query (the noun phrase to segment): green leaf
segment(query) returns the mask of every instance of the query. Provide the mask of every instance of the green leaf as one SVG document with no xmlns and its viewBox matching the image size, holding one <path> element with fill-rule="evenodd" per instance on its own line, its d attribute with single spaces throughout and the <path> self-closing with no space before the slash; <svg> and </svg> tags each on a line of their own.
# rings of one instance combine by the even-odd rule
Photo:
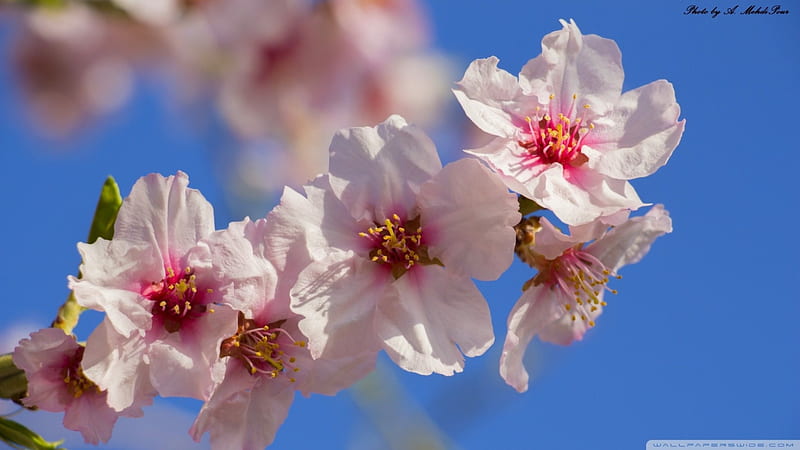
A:
<svg viewBox="0 0 800 450">
<path fill-rule="evenodd" d="M 529 199 L 521 195 L 518 196 L 519 207 L 519 211 L 523 217 L 534 212 L 545 209 L 532 200 Z"/>
<path fill-rule="evenodd" d="M 26 395 L 27 391 L 27 380 L 24 372 L 15 366 L 11 353 L 0 355 L 0 398 L 9 399 L 18 401 Z"/>
<path fill-rule="evenodd" d="M 114 225 L 122 200 L 118 186 L 113 177 L 109 176 L 104 183 L 97 204 L 87 240 L 91 244 L 99 238 L 112 239 L 114 232 Z M 72 291 L 69 296 L 59 309 L 55 320 L 51 323 L 51 327 L 60 328 L 70 335 L 78 322 L 79 316 L 84 308 L 77 304 Z M 82 277 L 79 272 L 78 277 Z"/>
<path fill-rule="evenodd" d="M 36 433 L 24 426 L 14 421 L 0 417 L 0 439 L 10 446 L 14 448 L 37 450 L 63 450 L 64 448 L 60 446 L 63 441 L 49 442 Z"/>
<path fill-rule="evenodd" d="M 95 213 L 88 237 L 87 242 L 91 244 L 99 238 L 103 238 L 109 240 L 113 237 L 114 231 L 114 225 L 122 200 L 118 186 L 113 177 L 109 176 L 106 180 L 102 188 L 95 211 Z"/>
</svg>

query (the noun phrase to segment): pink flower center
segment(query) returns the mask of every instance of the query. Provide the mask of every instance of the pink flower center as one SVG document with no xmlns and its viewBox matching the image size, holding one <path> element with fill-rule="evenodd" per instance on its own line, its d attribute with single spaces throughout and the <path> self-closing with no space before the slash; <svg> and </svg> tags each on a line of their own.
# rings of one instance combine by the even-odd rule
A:
<svg viewBox="0 0 800 450">
<path fill-rule="evenodd" d="M 261 326 L 251 319 L 245 319 L 244 314 L 239 311 L 238 328 L 236 334 L 223 340 L 220 349 L 220 357 L 232 357 L 241 361 L 247 368 L 251 375 L 261 375 L 276 378 L 282 374 L 288 377 L 290 382 L 296 381 L 292 375 L 301 369 L 295 366 L 296 358 L 285 353 L 292 346 L 305 347 L 307 342 L 294 340 L 288 332 L 282 328 L 283 320 Z"/>
<path fill-rule="evenodd" d="M 564 303 L 564 309 L 572 313 L 572 320 L 575 321 L 579 318 L 590 326 L 596 325 L 591 317 L 596 316 L 599 308 L 608 304 L 602 300 L 602 292 L 606 290 L 616 295 L 616 290 L 610 289 L 607 285 L 610 276 L 621 279 L 619 275 L 607 268 L 599 259 L 587 252 L 580 250 L 580 245 L 566 250 L 562 255 L 553 260 L 545 260 L 538 265 L 539 273 L 532 281 L 535 286 L 544 283 L 554 288 L 561 289 L 564 294 L 561 298 L 566 299 Z"/>
<path fill-rule="evenodd" d="M 92 381 L 86 377 L 81 367 L 81 361 L 86 347 L 80 345 L 76 350 L 72 357 L 68 360 L 66 365 L 62 371 L 63 380 L 72 396 L 75 398 L 81 397 L 85 392 L 93 390 L 98 393 L 101 392 L 100 388 Z"/>
<path fill-rule="evenodd" d="M 567 112 L 547 113 L 542 114 L 538 106 L 534 116 L 525 116 L 521 131 L 523 136 L 517 142 L 526 152 L 521 155 L 525 166 L 529 167 L 559 163 L 566 167 L 577 167 L 585 163 L 588 159 L 581 151 L 584 139 L 594 127 L 594 124 L 584 125 L 585 117 L 575 117 L 577 113 L 575 102 L 578 95 L 573 95 L 573 101 Z M 584 109 L 588 109 L 590 105 L 584 105 Z M 550 100 L 555 99 L 552 94 Z"/>
<path fill-rule="evenodd" d="M 165 267 L 167 275 L 162 281 L 154 282 L 142 291 L 142 296 L 154 302 L 151 312 L 163 325 L 166 330 L 171 333 L 178 331 L 185 323 L 195 320 L 207 311 L 211 311 L 204 302 L 204 292 L 213 292 L 210 288 L 204 291 L 198 289 L 194 272 L 190 266 L 177 274 L 171 267 Z"/>
<path fill-rule="evenodd" d="M 372 248 L 369 254 L 371 261 L 390 266 L 396 279 L 417 264 L 427 262 L 427 249 L 422 243 L 422 229 L 420 225 L 419 217 L 405 222 L 395 213 L 391 219 L 385 219 L 384 224 L 380 226 L 371 227 L 365 232 L 360 232 L 358 235 L 369 240 Z"/>
</svg>

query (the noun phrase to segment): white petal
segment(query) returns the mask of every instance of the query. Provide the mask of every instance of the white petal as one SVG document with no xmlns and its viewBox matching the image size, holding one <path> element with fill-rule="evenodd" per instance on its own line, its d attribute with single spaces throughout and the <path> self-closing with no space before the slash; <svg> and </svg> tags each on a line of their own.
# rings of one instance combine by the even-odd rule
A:
<svg viewBox="0 0 800 450">
<path fill-rule="evenodd" d="M 138 293 L 125 290 L 104 287 L 95 285 L 87 281 L 83 281 L 69 276 L 69 286 L 73 291 L 77 302 L 84 307 L 105 312 L 108 320 L 117 332 L 126 337 L 137 335 L 151 328 L 152 324 L 152 314 L 149 307 L 154 303 L 145 299 Z"/>
<path fill-rule="evenodd" d="M 280 272 L 292 272 L 300 270 L 309 263 L 308 259 L 323 259 L 331 247 L 346 249 L 358 248 L 362 240 L 357 233 L 363 231 L 338 198 L 332 193 L 327 176 L 316 178 L 313 185 L 304 186 L 308 199 L 289 188 L 285 189 L 279 203 L 268 216 L 265 233 L 266 245 L 265 253 Z"/>
<path fill-rule="evenodd" d="M 552 224 L 546 217 L 542 217 L 539 222 L 542 228 L 535 235 L 535 251 L 548 259 L 552 260 L 556 258 L 569 248 L 574 246 L 579 243 L 584 242 L 571 235 L 565 234 L 557 227 Z"/>
<path fill-rule="evenodd" d="M 245 229 L 259 228 L 249 218 L 241 222 L 231 223 L 226 230 L 215 232 L 204 240 L 211 252 L 213 266 L 211 270 L 213 274 L 219 281 L 223 302 L 238 310 L 245 312 L 248 317 L 252 317 L 263 309 L 267 300 L 273 299 L 278 280 L 277 272 L 270 262 L 262 255 L 257 255 L 254 246 L 262 245 L 257 238 L 252 241 L 245 236 Z"/>
<path fill-rule="evenodd" d="M 99 444 L 101 441 L 105 443 L 111 438 L 113 428 L 120 414 L 109 407 L 106 402 L 106 395 L 93 392 L 89 392 L 82 395 L 73 401 L 66 410 L 63 420 L 64 427 L 72 430 L 79 431 L 86 442 L 95 445 Z"/>
<path fill-rule="evenodd" d="M 230 361 L 224 381 L 219 386 L 211 398 L 202 408 L 190 431 L 194 439 L 198 442 L 206 431 L 210 432 L 212 448 L 233 448 L 247 450 L 262 449 L 272 443 L 279 427 L 285 420 L 294 397 L 292 385 L 285 380 L 252 377 L 237 361 Z"/>
<path fill-rule="evenodd" d="M 335 194 L 347 207 L 357 221 L 364 219 L 380 223 L 391 214 L 411 211 L 415 205 L 416 194 L 421 184 L 428 180 L 441 169 L 441 164 L 434 144 L 422 130 L 406 123 L 400 116 L 392 116 L 376 127 L 362 127 L 341 130 L 333 138 L 330 149 L 330 184 Z"/>
<path fill-rule="evenodd" d="M 543 341 L 566 346 L 576 341 L 580 341 L 590 328 L 589 321 L 593 322 L 602 314 L 603 310 L 601 304 L 593 305 L 594 309 L 577 306 L 573 303 L 573 309 L 569 312 L 566 311 L 563 305 L 572 302 L 572 298 L 563 298 L 559 304 L 561 314 L 556 319 L 545 324 L 539 332 L 539 338 Z M 598 300 L 602 301 L 605 292 L 601 290 L 598 296 Z M 563 295 L 557 288 L 552 291 L 559 295 Z M 584 320 L 581 316 L 587 317 Z"/>
<path fill-rule="evenodd" d="M 375 320 L 375 328 L 389 356 L 403 369 L 424 375 L 435 373 L 450 375 L 463 369 L 462 351 L 467 356 L 477 356 L 485 352 L 494 341 L 490 313 L 485 300 L 471 280 L 451 275 L 439 266 L 416 267 L 394 282 L 393 287 L 379 303 Z"/>
<path fill-rule="evenodd" d="M 131 338 L 118 334 L 111 325 L 108 320 L 104 320 L 93 332 L 88 338 L 82 364 L 85 375 L 92 380 L 102 389 L 108 391 L 108 405 L 117 411 L 122 411 L 134 405 L 146 403 L 148 399 L 154 397 L 156 393 L 150 382 L 149 367 L 145 360 L 147 349 L 144 339 L 136 335 Z"/>
<path fill-rule="evenodd" d="M 468 67 L 462 80 L 458 82 L 458 87 L 452 91 L 464 110 L 465 114 L 482 130 L 492 135 L 506 137 L 514 137 L 517 132 L 517 127 L 513 125 L 511 116 L 502 106 L 511 104 L 522 94 L 516 77 L 497 67 L 498 58 L 494 57 L 474 60 Z"/>
<path fill-rule="evenodd" d="M 594 112 L 601 114 L 610 108 L 617 100 L 621 92 L 624 74 L 622 69 L 620 52 L 615 42 L 595 35 L 583 35 L 573 21 L 567 23 L 562 20 L 563 29 L 550 33 L 543 38 L 541 55 L 529 61 L 520 72 L 520 84 L 526 94 L 539 96 L 540 101 L 546 101 L 550 94 L 554 95 L 555 112 L 567 113 L 573 101 L 573 95 L 577 95 L 577 105 L 589 104 Z"/>
<path fill-rule="evenodd" d="M 161 261 L 177 264 L 184 254 L 202 238 L 214 231 L 213 209 L 198 190 L 188 189 L 188 176 L 182 171 L 173 176 L 165 177 L 158 174 L 151 174 L 141 178 L 134 185 L 129 196 L 123 202 L 116 220 L 114 241 L 128 241 L 131 245 L 151 246 L 161 252 Z"/>
<path fill-rule="evenodd" d="M 516 236 L 513 226 L 520 221 L 516 196 L 510 193 L 498 177 L 474 159 L 464 159 L 447 165 L 432 180 L 421 187 L 418 202 L 420 208 L 424 240 L 430 243 L 429 255 L 440 259 L 448 270 L 456 274 L 484 280 L 495 280 L 508 268 L 513 260 L 513 252 Z"/>
<path fill-rule="evenodd" d="M 212 366 L 218 361 L 220 345 L 223 339 L 233 335 L 237 328 L 237 311 L 223 305 L 213 306 L 213 312 L 209 311 L 194 321 L 183 324 L 180 331 L 172 333 L 151 343 L 148 350 L 151 382 L 160 395 L 165 397 L 174 396 L 207 399 L 212 386 Z"/>
<path fill-rule="evenodd" d="M 590 222 L 600 217 L 612 215 L 624 209 L 634 210 L 644 205 L 639 198 L 632 186 L 626 181 L 609 178 L 588 170 L 572 170 L 569 182 L 564 176 L 559 164 L 554 164 L 552 168 L 540 175 L 545 180 L 538 184 L 532 199 L 541 205 L 553 211 L 560 220 L 570 225 L 578 225 Z"/>
<path fill-rule="evenodd" d="M 339 358 L 368 353 L 376 354 L 379 347 L 372 324 L 376 301 L 382 297 L 391 276 L 388 272 L 381 272 L 376 264 L 368 260 L 358 257 L 351 252 L 333 251 L 324 259 L 311 264 L 301 272 L 296 285 L 291 291 L 292 311 L 305 317 L 299 322 L 299 327 L 309 340 L 309 348 L 314 358 L 324 357 Z"/>
<path fill-rule="evenodd" d="M 592 138 L 590 146 L 601 151 L 600 158 L 589 158 L 589 166 L 601 173 L 617 179 L 631 179 L 650 175 L 667 162 L 681 138 L 686 121 L 677 122 L 680 112 L 680 108 L 675 99 L 674 89 L 670 83 L 664 80 L 659 80 L 626 93 L 620 99 L 613 112 L 607 117 L 615 125 L 608 130 L 598 129 L 589 134 Z M 595 131 L 600 135 L 596 139 L 593 135 Z"/>
<path fill-rule="evenodd" d="M 77 247 L 82 259 L 80 270 L 82 279 L 96 285 L 111 288 L 116 288 L 139 292 L 144 282 L 160 281 L 164 275 L 163 261 L 160 252 L 151 246 L 140 244 L 135 245 L 123 240 L 110 241 L 100 238 L 91 244 L 78 243 Z"/>
<path fill-rule="evenodd" d="M 636 263 L 647 253 L 656 238 L 672 231 L 672 224 L 668 212 L 660 205 L 654 205 L 645 216 L 635 217 L 614 228 L 604 236 L 588 246 L 586 250 L 599 259 L 608 267 L 615 271 L 624 265 Z"/>
<path fill-rule="evenodd" d="M 554 298 L 555 292 L 546 286 L 540 285 L 531 287 L 524 292 L 512 309 L 507 320 L 508 329 L 500 361 L 500 375 L 508 384 L 520 392 L 525 392 L 528 387 L 529 376 L 523 364 L 523 359 L 528 345 L 532 338 L 542 330 L 544 326 L 553 321 L 563 314 L 559 303 Z"/>
<path fill-rule="evenodd" d="M 509 189 L 522 195 L 528 198 L 532 198 L 532 192 L 535 186 L 535 181 L 531 185 L 527 184 L 532 181 L 543 169 L 536 168 L 535 170 L 524 169 L 521 164 L 522 159 L 519 153 L 520 149 L 518 142 L 514 139 L 500 138 L 495 138 L 483 147 L 467 150 L 465 152 L 475 156 L 486 162 L 494 171 L 500 175 L 502 180 Z"/>
<path fill-rule="evenodd" d="M 312 392 L 327 395 L 334 395 L 341 390 L 351 386 L 374 369 L 376 358 L 376 352 L 367 353 L 339 358 L 330 358 L 322 357 L 313 359 L 308 346 L 293 346 L 282 346 L 280 350 L 284 352 L 283 359 L 295 359 L 291 365 L 295 368 L 297 372 L 286 372 L 279 378 L 286 381 L 290 376 L 296 380 L 293 384 L 293 389 L 301 391 L 307 398 Z M 291 315 L 283 323 L 280 328 L 295 340 L 307 340 L 298 326 L 299 316 Z M 275 321 L 280 316 L 272 316 L 271 320 Z"/>
<path fill-rule="evenodd" d="M 334 395 L 341 390 L 349 387 L 375 369 L 376 353 L 370 353 L 347 357 L 331 359 L 327 358 L 312 359 L 307 349 L 298 348 L 299 351 L 292 354 L 296 359 L 295 365 L 301 370 L 296 374 L 297 381 L 294 387 L 308 397 L 312 393 L 318 393 L 326 395 Z"/>
</svg>

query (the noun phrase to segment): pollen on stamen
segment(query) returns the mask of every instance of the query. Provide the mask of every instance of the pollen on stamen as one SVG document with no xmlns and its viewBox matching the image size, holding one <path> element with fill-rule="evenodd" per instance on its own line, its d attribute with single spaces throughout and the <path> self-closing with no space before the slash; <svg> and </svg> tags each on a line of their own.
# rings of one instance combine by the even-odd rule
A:
<svg viewBox="0 0 800 450">
<path fill-rule="evenodd" d="M 409 220 L 402 219 L 399 214 L 393 213 L 390 218 L 384 219 L 382 224 L 369 227 L 366 232 L 359 232 L 358 236 L 368 240 L 370 244 L 369 258 L 372 262 L 388 265 L 396 279 L 410 269 L 421 260 L 420 253 L 427 251 L 422 241 L 422 228 L 419 223 L 419 217 Z"/>
<path fill-rule="evenodd" d="M 576 117 L 576 104 L 577 94 L 573 94 L 571 104 L 566 111 L 554 111 L 555 106 L 551 103 L 549 112 L 539 116 L 539 106 L 534 117 L 524 116 L 525 125 L 522 126 L 521 137 L 517 143 L 528 152 L 521 154 L 522 160 L 519 164 L 522 169 L 531 168 L 540 165 L 548 165 L 554 163 L 560 163 L 563 167 L 571 166 L 578 167 L 586 162 L 586 156 L 582 154 L 581 149 L 584 140 L 594 125 L 582 126 L 586 117 Z M 555 96 L 551 94 L 550 98 L 551 102 Z"/>
</svg>

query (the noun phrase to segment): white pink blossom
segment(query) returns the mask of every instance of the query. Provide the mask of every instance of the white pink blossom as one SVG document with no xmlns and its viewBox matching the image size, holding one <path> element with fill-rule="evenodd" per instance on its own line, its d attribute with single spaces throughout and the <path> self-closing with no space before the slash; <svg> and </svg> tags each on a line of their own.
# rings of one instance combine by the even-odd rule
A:
<svg viewBox="0 0 800 450">
<path fill-rule="evenodd" d="M 470 278 L 494 280 L 511 264 L 514 241 L 513 227 L 519 219 L 516 199 L 490 171 L 474 160 L 461 160 L 442 168 L 434 145 L 423 132 L 396 115 L 376 127 L 353 128 L 340 131 L 331 142 L 330 172 L 305 188 L 307 198 L 287 188 L 274 217 L 288 224 L 281 238 L 286 249 L 294 245 L 306 245 L 312 262 L 302 271 L 291 293 L 293 311 L 303 316 L 298 326 L 308 338 L 312 357 L 337 358 L 376 353 L 382 348 L 401 368 L 422 374 L 439 373 L 448 375 L 463 370 L 463 355 L 480 356 L 494 341 L 488 306 Z"/>
<path fill-rule="evenodd" d="M 595 325 L 595 321 L 606 305 L 604 298 L 605 291 L 617 292 L 607 285 L 622 266 L 638 262 L 647 252 L 657 237 L 672 231 L 671 219 L 662 205 L 655 205 L 646 215 L 629 219 L 608 231 L 607 226 L 599 220 L 579 227 L 571 227 L 571 235 L 565 235 L 544 218 L 539 219 L 540 229 L 532 237 L 535 241 L 534 246 L 518 251 L 522 258 L 538 270 L 538 274 L 525 285 L 523 294 L 512 309 L 508 319 L 508 331 L 500 362 L 500 374 L 507 383 L 522 393 L 528 388 L 528 374 L 523 365 L 523 357 L 529 342 L 537 334 L 542 341 L 565 345 L 582 339 L 587 330 Z"/>
<path fill-rule="evenodd" d="M 481 158 L 502 176 L 508 187 L 554 212 L 565 223 L 577 225 L 624 210 L 635 210 L 643 204 L 628 180 L 649 175 L 665 164 L 680 140 L 686 121 L 677 121 L 680 112 L 671 83 L 662 79 L 622 94 L 623 73 L 619 49 L 613 41 L 594 35 L 583 35 L 573 21 L 568 23 L 562 20 L 563 29 L 549 34 L 542 40 L 542 54 L 528 62 L 522 69 L 518 78 L 497 67 L 498 59 L 494 57 L 476 60 L 469 67 L 454 92 L 466 114 L 480 129 L 494 137 L 486 146 L 468 152 Z"/>
<path fill-rule="evenodd" d="M 185 396 L 206 399 L 212 386 L 212 364 L 216 362 L 220 341 L 236 330 L 236 314 L 230 308 L 216 304 L 220 298 L 217 281 L 211 271 L 210 250 L 200 240 L 214 232 L 212 207 L 197 190 L 187 188 L 189 176 L 179 172 L 168 178 L 154 173 L 138 180 L 118 212 L 113 240 L 98 239 L 94 244 L 77 244 L 83 260 L 80 280 L 70 276 L 70 285 L 79 304 L 85 307 L 106 312 L 106 318 L 89 337 L 82 367 L 85 373 L 103 389 L 108 390 L 108 403 L 116 410 L 124 410 L 144 395 Z"/>
<path fill-rule="evenodd" d="M 286 417 L 296 389 L 307 395 L 313 392 L 331 395 L 357 381 L 372 369 L 375 360 L 363 357 L 350 357 L 334 361 L 321 359 L 312 360 L 303 335 L 297 327 L 299 317 L 289 310 L 289 291 L 303 265 L 308 263 L 308 253 L 300 246 L 290 249 L 273 246 L 273 237 L 285 225 L 271 219 L 249 220 L 230 224 L 229 229 L 215 233 L 208 239 L 215 270 L 221 279 L 224 302 L 239 310 L 238 329 L 222 342 L 219 355 L 225 366 L 225 374 L 200 412 L 191 432 L 197 441 L 208 430 L 213 448 L 261 449 L 271 443 L 279 426 Z"/>
<path fill-rule="evenodd" d="M 30 338 L 22 339 L 13 354 L 14 364 L 26 373 L 29 394 L 21 401 L 25 406 L 38 408 L 48 411 L 65 413 L 63 421 L 65 427 L 80 432 L 86 442 L 96 445 L 100 442 L 106 442 L 110 439 L 113 427 L 119 416 L 139 417 L 143 414 L 140 408 L 145 403 L 149 403 L 149 398 L 118 413 L 106 404 L 107 393 L 101 389 L 82 372 L 81 363 L 85 348 L 76 342 L 75 336 L 65 334 L 60 328 L 45 328 L 30 334 Z"/>
</svg>

